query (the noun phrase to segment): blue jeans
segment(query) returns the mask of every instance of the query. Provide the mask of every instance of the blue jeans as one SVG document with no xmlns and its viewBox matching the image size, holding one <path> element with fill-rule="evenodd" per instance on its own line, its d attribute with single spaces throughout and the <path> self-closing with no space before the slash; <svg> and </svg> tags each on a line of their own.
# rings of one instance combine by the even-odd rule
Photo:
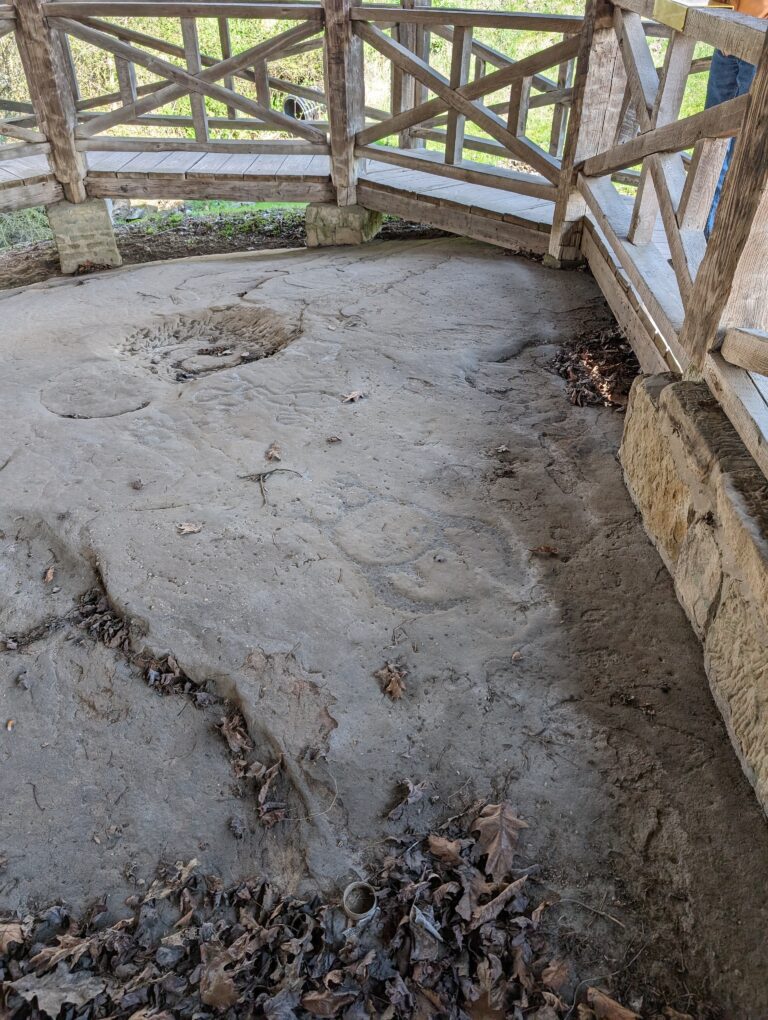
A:
<svg viewBox="0 0 768 1020">
<path fill-rule="evenodd" d="M 709 108 L 749 92 L 757 67 L 731 55 L 727 55 L 716 49 L 713 54 L 709 76 L 705 107 Z M 708 237 L 714 224 L 715 215 L 720 199 L 723 184 L 731 159 L 735 142 L 733 137 L 729 144 L 715 192 L 704 234 Z"/>
</svg>

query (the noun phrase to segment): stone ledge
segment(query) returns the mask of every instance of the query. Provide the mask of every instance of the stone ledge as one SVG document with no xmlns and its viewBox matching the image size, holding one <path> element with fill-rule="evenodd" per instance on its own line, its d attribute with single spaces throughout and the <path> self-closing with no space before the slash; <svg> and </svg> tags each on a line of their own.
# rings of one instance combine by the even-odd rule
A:
<svg viewBox="0 0 768 1020">
<path fill-rule="evenodd" d="M 632 389 L 620 455 L 627 486 L 642 516 L 646 530 L 673 577 L 677 595 L 703 645 L 705 666 L 713 694 L 743 767 L 764 809 L 768 812 L 768 483 L 705 384 L 659 375 L 638 379 Z"/>
<path fill-rule="evenodd" d="M 359 205 L 343 206 L 327 203 L 309 204 L 306 213 L 307 247 L 315 247 L 349 245 L 357 245 L 372 239 L 379 231 L 383 222 L 383 214 L 365 208 Z"/>
</svg>

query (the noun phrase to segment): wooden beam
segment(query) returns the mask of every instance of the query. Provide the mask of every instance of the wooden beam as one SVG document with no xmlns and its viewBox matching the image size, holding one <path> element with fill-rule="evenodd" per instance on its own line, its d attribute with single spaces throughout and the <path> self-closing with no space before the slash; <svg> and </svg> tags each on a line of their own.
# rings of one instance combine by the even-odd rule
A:
<svg viewBox="0 0 768 1020">
<path fill-rule="evenodd" d="M 638 135 L 635 139 L 599 153 L 583 161 L 577 168 L 587 177 L 604 176 L 635 165 L 653 152 L 675 152 L 692 147 L 702 138 L 729 138 L 739 133 L 749 102 L 749 95 L 743 95 L 684 119 Z"/>
<path fill-rule="evenodd" d="M 579 260 L 580 256 L 580 224 L 586 213 L 586 204 L 576 185 L 576 168 L 578 163 L 597 151 L 612 140 L 619 125 L 626 80 L 616 35 L 611 25 L 603 26 L 603 22 L 610 10 L 602 0 L 589 0 L 585 24 L 581 38 L 573 89 L 573 97 L 559 183 L 559 191 L 551 233 L 549 255 L 559 263 Z"/>
<path fill-rule="evenodd" d="M 742 368 L 748 371 L 768 376 L 768 333 L 762 331 L 735 327 L 731 327 L 726 332 L 720 351 L 721 357 L 731 365 Z"/>
<path fill-rule="evenodd" d="M 339 207 L 357 204 L 356 188 L 358 175 L 358 166 L 354 151 L 356 134 L 364 125 L 364 74 L 362 41 L 354 34 L 351 20 L 352 0 L 324 0 L 325 22 L 325 90 L 330 125 L 331 175 L 336 191 L 336 199 Z"/>
<path fill-rule="evenodd" d="M 80 2 L 68 2 L 60 0 L 50 0 L 44 5 L 48 17 L 81 19 L 95 17 L 165 17 L 254 19 L 323 21 L 321 4 L 237 3 L 202 2 L 192 3 L 183 0 L 165 0 L 159 3 L 152 0 L 139 0 L 133 3 L 122 0 L 84 0 Z"/>
<path fill-rule="evenodd" d="M 450 25 L 477 28 L 489 28 L 551 33 L 565 33 L 574 35 L 580 32 L 584 19 L 577 15 L 555 15 L 521 12 L 495 12 L 449 8 L 432 9 L 416 7 L 406 10 L 393 6 L 366 5 L 352 8 L 351 16 L 353 20 L 362 22 L 418 24 L 440 26 Z"/>
<path fill-rule="evenodd" d="M 450 87 L 455 90 L 466 84 L 468 80 L 472 49 L 472 29 L 459 25 L 453 32 L 450 78 Z M 465 128 L 465 117 L 452 108 L 447 115 L 445 151 L 445 163 L 455 164 L 461 161 L 462 157 Z"/>
<path fill-rule="evenodd" d="M 425 172 L 472 184 L 477 184 L 540 199 L 553 201 L 557 193 L 556 188 L 537 175 L 522 173 L 468 161 L 446 164 L 440 161 L 439 153 L 423 150 L 418 156 L 385 146 L 356 147 L 356 152 L 359 157 Z"/>
<path fill-rule="evenodd" d="M 37 0 L 16 0 L 17 24 L 16 38 L 38 124 L 50 144 L 50 154 L 53 172 L 62 186 L 65 197 L 72 202 L 83 202 L 87 196 L 84 183 L 85 165 L 75 146 L 76 108 L 65 65 L 65 56 L 60 37 L 49 27 L 44 15 L 44 6 Z"/>
<path fill-rule="evenodd" d="M 281 139 L 258 141 L 252 139 L 244 140 L 210 140 L 202 145 L 191 139 L 178 139 L 163 137 L 126 137 L 103 136 L 77 141 L 77 148 L 80 152 L 103 151 L 177 151 L 226 152 L 232 153 L 243 152 L 290 155 L 326 155 L 330 153 L 329 145 L 320 146 L 305 142 Z M 38 153 L 42 147 L 36 146 L 34 151 Z"/>
<path fill-rule="evenodd" d="M 196 20 L 192 18 L 185 17 L 180 19 L 185 57 L 187 69 L 191 75 L 199 75 L 202 70 L 202 66 Z M 198 142 L 206 142 L 209 136 L 204 95 L 191 93 L 189 97 L 195 137 Z"/>
</svg>

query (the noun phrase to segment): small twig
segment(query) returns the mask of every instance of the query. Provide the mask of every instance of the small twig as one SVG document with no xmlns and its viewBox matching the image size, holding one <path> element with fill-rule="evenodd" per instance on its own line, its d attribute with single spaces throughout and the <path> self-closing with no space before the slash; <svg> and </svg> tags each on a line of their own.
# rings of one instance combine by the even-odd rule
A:
<svg viewBox="0 0 768 1020">
<path fill-rule="evenodd" d="M 40 804 L 37 793 L 36 786 L 34 783 L 28 782 L 32 789 L 33 795 L 34 800 L 38 808 L 41 812 L 45 812 L 45 808 Z"/>
<path fill-rule="evenodd" d="M 252 473 L 238 476 L 239 478 L 254 482 L 258 482 L 259 484 L 263 502 L 261 506 L 266 506 L 268 502 L 266 492 L 265 484 L 265 479 L 273 473 L 282 472 L 292 473 L 301 476 L 301 473 L 292 469 L 278 467 Z"/>
<path fill-rule="evenodd" d="M 563 897 L 556 902 L 561 903 L 572 903 L 609 920 L 626 930 L 626 925 L 613 916 L 599 909 L 593 907 L 583 902 L 570 897 Z"/>
</svg>

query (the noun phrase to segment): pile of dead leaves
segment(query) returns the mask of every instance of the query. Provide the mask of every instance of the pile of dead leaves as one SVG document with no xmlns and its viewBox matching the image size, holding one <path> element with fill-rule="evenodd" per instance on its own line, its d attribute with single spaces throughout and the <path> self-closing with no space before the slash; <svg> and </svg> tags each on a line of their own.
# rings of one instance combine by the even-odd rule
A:
<svg viewBox="0 0 768 1020">
<path fill-rule="evenodd" d="M 263 880 L 246 881 L 227 891 L 216 877 L 200 874 L 195 861 L 164 869 L 146 892 L 126 900 L 133 916 L 107 925 L 104 905 L 95 906 L 83 920 L 75 921 L 62 906 L 43 913 L 0 921 L 0 1014 L 16 1020 L 29 1017 L 168 1019 L 221 1017 L 282 1019 L 337 1016 L 346 1019 L 511 1017 L 517 1020 L 553 1020 L 567 1016 L 587 1020 L 627 1020 L 635 1016 L 604 993 L 577 985 L 567 962 L 553 957 L 539 923 L 549 904 L 534 897 L 530 869 L 515 871 L 513 859 L 518 832 L 525 826 L 507 802 L 484 807 L 467 832 L 450 828 L 414 842 L 385 859 L 373 881 L 378 893 L 378 908 L 370 919 L 353 924 L 337 904 L 280 895 Z"/>
<path fill-rule="evenodd" d="M 109 648 L 126 650 L 130 641 L 130 635 L 124 619 L 114 610 L 104 592 L 97 587 L 83 594 L 73 615 L 73 622 L 94 640 L 103 643 Z"/>
<path fill-rule="evenodd" d="M 640 366 L 630 344 L 619 330 L 615 328 L 593 332 L 579 336 L 560 350 L 553 361 L 553 367 L 566 381 L 566 390 L 571 403 L 578 406 L 602 406 L 625 408 L 633 380 L 640 373 Z"/>
</svg>

